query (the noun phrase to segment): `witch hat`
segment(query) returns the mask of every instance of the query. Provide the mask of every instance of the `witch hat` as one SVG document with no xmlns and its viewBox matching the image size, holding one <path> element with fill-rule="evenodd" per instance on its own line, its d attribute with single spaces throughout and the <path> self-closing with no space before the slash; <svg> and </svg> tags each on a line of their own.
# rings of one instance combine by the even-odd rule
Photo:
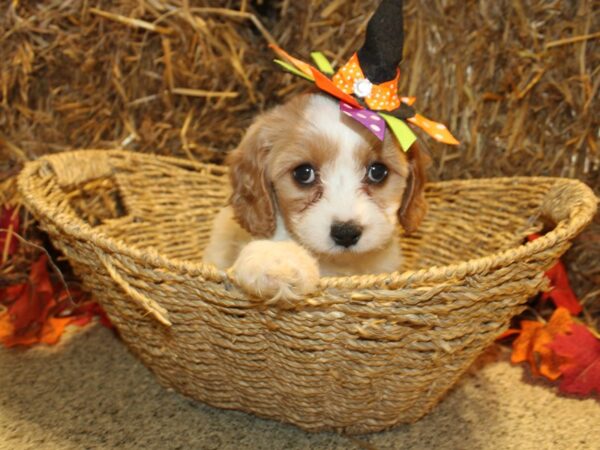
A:
<svg viewBox="0 0 600 450">
<path fill-rule="evenodd" d="M 403 56 L 404 33 L 403 28 L 403 0 L 383 0 L 367 25 L 366 35 L 364 44 L 357 53 L 359 62 L 367 79 L 374 84 L 379 84 L 393 79 L 397 76 L 398 68 Z"/>
<path fill-rule="evenodd" d="M 412 106 L 416 99 L 412 97 L 400 97 L 397 92 L 400 73 L 398 66 L 402 59 L 403 49 L 403 0 L 383 0 L 369 21 L 363 46 L 335 73 L 326 57 L 320 52 L 310 53 L 318 69 L 293 57 L 278 47 L 271 46 L 283 60 L 274 60 L 283 68 L 297 75 L 314 82 L 322 90 L 339 99 L 341 111 L 364 125 L 380 139 L 384 139 L 386 127 L 390 129 L 399 142 L 404 151 L 407 151 L 417 138 L 405 121 L 417 126 L 438 141 L 453 145 L 460 144 L 444 125 L 430 120 L 415 112 Z"/>
</svg>

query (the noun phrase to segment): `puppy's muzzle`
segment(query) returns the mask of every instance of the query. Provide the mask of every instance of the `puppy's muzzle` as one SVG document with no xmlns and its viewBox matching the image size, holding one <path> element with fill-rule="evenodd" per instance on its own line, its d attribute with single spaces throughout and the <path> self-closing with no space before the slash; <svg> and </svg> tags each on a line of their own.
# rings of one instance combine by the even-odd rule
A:
<svg viewBox="0 0 600 450">
<path fill-rule="evenodd" d="M 346 222 L 336 222 L 331 226 L 330 235 L 333 240 L 336 244 L 347 248 L 356 244 L 359 240 L 362 234 L 362 227 L 353 221 Z"/>
</svg>

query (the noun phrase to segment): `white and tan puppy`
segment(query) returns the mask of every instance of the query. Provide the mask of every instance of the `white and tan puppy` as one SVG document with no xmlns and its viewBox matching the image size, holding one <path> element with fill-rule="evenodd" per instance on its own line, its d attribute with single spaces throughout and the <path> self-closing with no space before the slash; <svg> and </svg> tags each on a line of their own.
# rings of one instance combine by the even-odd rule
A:
<svg viewBox="0 0 600 450">
<path fill-rule="evenodd" d="M 341 112 L 338 102 L 318 93 L 299 96 L 259 116 L 229 159 L 231 180 L 233 189 L 230 205 L 224 208 L 216 218 L 210 241 L 204 253 L 204 260 L 222 269 L 230 268 L 235 279 L 245 291 L 268 300 L 294 299 L 314 291 L 317 287 L 320 275 L 346 275 L 389 272 L 400 269 L 401 258 L 397 235 L 398 222 L 409 233 L 420 224 L 427 208 L 423 192 L 427 159 L 415 145 L 405 154 L 389 131 L 382 143 L 361 125 Z"/>
</svg>

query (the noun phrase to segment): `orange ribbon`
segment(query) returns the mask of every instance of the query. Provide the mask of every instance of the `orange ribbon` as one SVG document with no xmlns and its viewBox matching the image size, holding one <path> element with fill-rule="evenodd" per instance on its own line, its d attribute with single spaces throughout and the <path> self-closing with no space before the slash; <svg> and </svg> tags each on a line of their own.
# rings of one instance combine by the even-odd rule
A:
<svg viewBox="0 0 600 450">
<path fill-rule="evenodd" d="M 416 115 L 406 120 L 419 127 L 437 141 L 452 145 L 460 145 L 459 141 L 451 134 L 445 125 L 431 120 L 419 114 L 414 114 Z"/>
</svg>

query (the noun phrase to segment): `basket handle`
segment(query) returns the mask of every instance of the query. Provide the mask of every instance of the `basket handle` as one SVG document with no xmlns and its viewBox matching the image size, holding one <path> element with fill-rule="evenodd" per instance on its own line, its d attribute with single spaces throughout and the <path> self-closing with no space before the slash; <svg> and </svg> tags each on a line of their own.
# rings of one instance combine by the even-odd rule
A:
<svg viewBox="0 0 600 450">
<path fill-rule="evenodd" d="M 555 183 L 547 193 L 541 206 L 542 211 L 542 215 L 556 224 L 566 221 L 571 221 L 573 229 L 573 237 L 575 235 L 591 221 L 596 211 L 598 200 L 591 188 L 582 182 L 575 180 L 564 181 L 561 183 Z"/>
<path fill-rule="evenodd" d="M 149 298 L 134 288 L 120 275 L 107 254 L 95 249 L 96 254 L 98 255 L 99 259 L 113 280 L 134 300 L 156 319 L 161 323 L 167 326 L 171 326 L 172 324 L 168 317 L 168 311 L 157 303 L 157 302 Z"/>
<path fill-rule="evenodd" d="M 113 173 L 113 168 L 110 163 L 108 152 L 104 151 L 83 150 L 76 152 L 69 152 L 53 154 L 43 162 L 46 164 L 42 166 L 42 170 L 51 170 L 60 187 L 67 187 L 82 184 L 96 179 L 110 177 Z M 93 158 L 90 158 L 90 152 L 93 152 Z"/>
</svg>

